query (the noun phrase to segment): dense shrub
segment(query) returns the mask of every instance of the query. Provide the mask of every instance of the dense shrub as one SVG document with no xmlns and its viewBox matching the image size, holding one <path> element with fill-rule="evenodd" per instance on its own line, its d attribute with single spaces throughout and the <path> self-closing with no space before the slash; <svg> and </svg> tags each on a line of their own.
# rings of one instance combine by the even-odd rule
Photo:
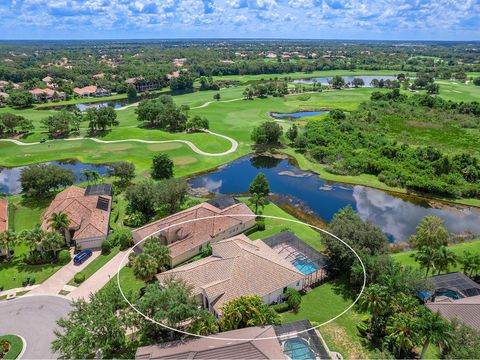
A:
<svg viewBox="0 0 480 360">
<path fill-rule="evenodd" d="M 81 272 L 77 273 L 76 273 L 74 277 L 74 281 L 76 284 L 80 284 L 84 282 L 85 280 L 85 274 Z"/>
<path fill-rule="evenodd" d="M 108 237 L 101 245 L 101 252 L 104 256 L 105 255 L 109 254 L 112 248 L 113 248 L 112 242 Z"/>
<path fill-rule="evenodd" d="M 289 306 L 294 312 L 298 312 L 299 311 L 302 299 L 300 294 L 296 289 L 292 288 L 287 288 L 287 289 L 284 294 L 285 300 L 286 302 Z"/>
<path fill-rule="evenodd" d="M 260 231 L 264 231 L 265 229 L 265 219 L 263 218 L 259 218 L 256 220 L 257 230 Z"/>
<path fill-rule="evenodd" d="M 64 249 L 58 253 L 58 262 L 63 265 L 64 265 L 70 262 L 71 258 L 71 255 L 69 251 L 70 250 Z"/>
<path fill-rule="evenodd" d="M 270 306 L 278 313 L 282 313 L 287 311 L 290 310 L 290 305 L 286 302 L 282 302 L 284 303 L 277 304 Z"/>
</svg>

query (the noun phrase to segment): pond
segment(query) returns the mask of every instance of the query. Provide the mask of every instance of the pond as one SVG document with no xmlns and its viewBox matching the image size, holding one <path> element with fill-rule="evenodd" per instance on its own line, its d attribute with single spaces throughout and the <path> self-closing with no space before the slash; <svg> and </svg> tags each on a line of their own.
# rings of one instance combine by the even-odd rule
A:
<svg viewBox="0 0 480 360">
<path fill-rule="evenodd" d="M 469 231 L 476 234 L 480 234 L 480 209 L 435 202 L 425 198 L 410 196 L 399 196 L 376 189 L 358 185 L 354 186 L 337 183 L 327 182 L 314 173 L 300 170 L 289 159 L 280 159 L 264 156 L 246 156 L 230 163 L 213 172 L 190 179 L 189 185 L 200 193 L 204 192 L 230 194 L 238 194 L 247 192 L 249 185 L 258 172 L 264 172 L 270 184 L 271 191 L 292 204 L 301 206 L 311 211 L 325 221 L 329 222 L 337 211 L 346 206 L 351 205 L 363 220 L 369 220 L 379 226 L 392 242 L 396 241 L 400 242 L 405 241 L 413 234 L 421 218 L 427 215 L 435 215 L 443 219 L 448 230 L 452 233 L 462 233 Z"/>
<path fill-rule="evenodd" d="M 21 193 L 22 189 L 20 182 L 20 175 L 22 170 L 28 166 L 19 166 L 21 167 L 5 168 L 0 168 L 0 193 L 4 193 L 10 195 L 18 194 Z M 85 164 L 75 160 L 67 160 L 63 161 L 58 161 L 46 162 L 42 164 L 51 164 L 60 166 L 60 167 L 72 170 L 76 176 L 76 183 L 85 182 L 82 173 L 83 170 L 93 170 L 98 172 L 102 176 L 107 174 L 108 166 L 99 164 Z"/>
<path fill-rule="evenodd" d="M 363 87 L 372 87 L 370 84 L 373 79 L 384 80 L 397 80 L 396 76 L 383 75 L 373 76 L 369 76 L 360 75 L 356 76 L 342 76 L 346 83 L 351 83 L 354 78 L 358 78 L 362 79 L 365 83 Z M 322 85 L 329 85 L 329 81 L 334 77 L 317 77 L 313 78 L 293 80 L 293 83 L 304 84 L 313 84 L 314 82 L 318 83 Z"/>
<path fill-rule="evenodd" d="M 309 117 L 328 113 L 328 110 L 322 110 L 318 111 L 301 111 L 289 113 L 275 113 L 273 112 L 269 114 L 274 118 L 279 119 L 297 119 L 305 117 Z"/>
</svg>

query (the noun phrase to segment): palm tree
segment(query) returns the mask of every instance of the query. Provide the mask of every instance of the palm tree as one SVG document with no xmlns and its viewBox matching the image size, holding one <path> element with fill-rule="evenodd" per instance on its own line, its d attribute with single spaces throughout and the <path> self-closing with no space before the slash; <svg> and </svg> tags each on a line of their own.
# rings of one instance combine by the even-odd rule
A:
<svg viewBox="0 0 480 360">
<path fill-rule="evenodd" d="M 467 276 L 472 277 L 477 274 L 480 270 L 480 254 L 474 254 L 468 251 L 464 251 L 462 255 L 458 258 L 459 263 L 463 266 L 463 271 Z"/>
<path fill-rule="evenodd" d="M 403 358 L 415 348 L 420 342 L 420 336 L 418 331 L 418 327 L 416 323 L 417 319 L 408 314 L 399 313 L 392 316 L 389 321 L 386 328 L 387 334 L 386 340 L 397 352 L 397 358 Z"/>
<path fill-rule="evenodd" d="M 438 346 L 442 346 L 448 349 L 453 336 L 452 332 L 452 328 L 449 323 L 446 322 L 438 312 L 433 313 L 429 310 L 423 307 L 419 319 L 419 326 L 420 334 L 424 340 L 420 357 L 422 360 L 428 348 L 430 343 L 438 344 Z"/>
<path fill-rule="evenodd" d="M 32 230 L 26 230 L 22 231 L 19 235 L 20 240 L 24 242 L 29 248 L 31 253 L 35 251 L 40 251 L 42 254 L 45 250 L 43 246 L 43 240 L 46 234 L 44 230 L 41 229 L 40 225 L 36 225 Z"/>
<path fill-rule="evenodd" d="M 68 230 L 70 225 L 70 221 L 67 214 L 62 212 L 58 212 L 60 213 L 52 213 L 49 220 L 50 227 L 54 230 L 64 234 L 65 241 L 68 245 L 69 237 Z"/>
<path fill-rule="evenodd" d="M 456 255 L 445 246 L 443 246 L 436 250 L 433 256 L 433 260 L 438 274 L 442 272 L 448 272 L 450 266 L 453 265 L 452 266 L 456 265 L 457 261 L 457 259 Z"/>
<path fill-rule="evenodd" d="M 384 313 L 388 309 L 388 305 L 390 301 L 390 296 L 386 287 L 377 284 L 373 284 L 366 288 L 362 296 L 359 301 L 360 308 L 364 311 L 370 312 L 373 316 L 377 316 Z"/>
<path fill-rule="evenodd" d="M 419 263 L 421 268 L 425 268 L 426 272 L 425 276 L 428 277 L 428 276 L 430 269 L 435 269 L 435 265 L 434 258 L 435 251 L 432 247 L 428 246 L 423 246 L 415 253 L 410 256 L 414 257 L 415 261 Z"/>
<path fill-rule="evenodd" d="M 140 279 L 144 281 L 150 281 L 154 276 L 157 272 L 157 262 L 155 258 L 147 254 L 143 253 L 135 258 L 132 265 L 132 269 L 135 276 Z"/>
<path fill-rule="evenodd" d="M 8 258 L 10 258 L 11 254 L 10 249 L 12 247 L 16 244 L 17 240 L 17 236 L 14 232 L 10 230 L 6 230 L 6 231 L 0 233 L 0 242 L 3 246 L 2 253 Z"/>
<path fill-rule="evenodd" d="M 65 242 L 63 236 L 58 232 L 48 232 L 44 237 L 42 244 L 46 251 L 52 251 L 55 257 L 56 258 L 58 250 L 59 252 L 65 244 Z"/>
<path fill-rule="evenodd" d="M 171 255 L 170 249 L 166 246 L 165 245 L 161 245 L 158 252 L 157 251 L 157 256 L 156 261 L 157 259 L 158 268 L 161 272 L 165 271 L 171 263 L 172 258 Z"/>
</svg>

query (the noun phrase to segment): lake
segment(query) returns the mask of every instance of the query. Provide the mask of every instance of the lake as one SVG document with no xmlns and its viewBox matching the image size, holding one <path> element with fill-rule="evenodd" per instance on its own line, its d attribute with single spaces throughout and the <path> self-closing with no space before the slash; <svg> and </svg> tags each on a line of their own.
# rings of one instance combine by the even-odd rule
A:
<svg viewBox="0 0 480 360">
<path fill-rule="evenodd" d="M 10 195 L 19 194 L 22 190 L 20 182 L 20 171 L 28 166 L 19 166 L 21 167 L 5 168 L 0 168 L 0 193 L 4 193 Z M 67 160 L 65 161 L 58 161 L 46 162 L 43 164 L 51 164 L 60 166 L 60 167 L 72 170 L 76 176 L 76 183 L 84 182 L 85 180 L 82 175 L 82 170 L 95 170 L 102 176 L 107 174 L 108 166 L 99 164 L 85 164 L 75 160 Z"/>
<path fill-rule="evenodd" d="M 329 222 L 338 210 L 349 205 L 355 209 L 363 220 L 369 220 L 379 226 L 392 242 L 396 241 L 400 242 L 405 241 L 413 234 L 420 220 L 427 215 L 435 215 L 443 219 L 448 230 L 452 233 L 461 233 L 469 231 L 480 235 L 480 209 L 446 204 L 419 197 L 409 196 L 399 196 L 376 189 L 358 185 L 352 186 L 339 183 L 327 182 L 314 173 L 300 170 L 289 159 L 280 159 L 264 156 L 246 156 L 219 168 L 214 172 L 189 179 L 189 184 L 191 188 L 212 193 L 237 194 L 247 192 L 249 184 L 259 172 L 264 172 L 270 184 L 271 191 L 294 204 L 299 204 L 314 213 L 325 221 Z"/>
<path fill-rule="evenodd" d="M 360 76 L 342 76 L 346 83 L 351 83 L 354 78 L 360 78 L 364 81 L 365 85 L 362 87 L 373 87 L 369 84 L 373 79 L 384 80 L 397 80 L 396 76 L 381 75 L 375 76 L 364 76 L 358 75 Z M 329 85 L 329 81 L 334 77 L 318 77 L 314 78 L 293 80 L 293 83 L 306 84 L 312 84 L 316 82 L 322 85 Z"/>
<path fill-rule="evenodd" d="M 273 118 L 280 119 L 297 119 L 305 117 L 309 117 L 317 115 L 321 115 L 329 112 L 327 111 L 329 110 L 322 110 L 320 111 L 302 111 L 290 113 L 270 113 L 270 114 Z"/>
</svg>

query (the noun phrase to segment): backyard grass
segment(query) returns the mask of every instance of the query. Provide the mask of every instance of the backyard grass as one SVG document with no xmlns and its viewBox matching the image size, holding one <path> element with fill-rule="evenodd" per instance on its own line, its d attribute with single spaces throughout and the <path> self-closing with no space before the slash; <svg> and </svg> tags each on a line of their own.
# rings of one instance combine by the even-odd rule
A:
<svg viewBox="0 0 480 360">
<path fill-rule="evenodd" d="M 43 282 L 61 268 L 61 265 L 57 264 L 29 265 L 24 263 L 24 257 L 28 255 L 28 248 L 25 244 L 21 243 L 13 248 L 14 252 L 13 258 L 8 261 L 0 262 L 0 287 L 3 287 L 3 290 L 8 290 L 13 288 L 22 287 L 23 280 L 27 277 L 34 277 L 36 284 Z"/>
<path fill-rule="evenodd" d="M 449 247 L 450 250 L 457 255 L 462 255 L 464 251 L 468 251 L 475 254 L 480 254 L 480 238 L 469 242 L 451 245 Z M 390 255 L 403 265 L 418 268 L 419 264 L 416 262 L 412 256 L 417 252 L 415 251 L 408 251 L 400 253 Z M 449 271 L 460 271 L 462 270 L 461 266 L 457 264 L 455 267 L 450 267 Z"/>
<path fill-rule="evenodd" d="M 86 280 L 90 277 L 97 271 L 101 268 L 116 255 L 120 252 L 119 247 L 117 246 L 112 249 L 109 253 L 105 255 L 103 254 L 100 255 L 84 268 L 80 273 L 83 273 L 85 276 L 85 280 Z M 68 283 L 68 285 L 75 286 L 80 286 L 73 280 L 75 279 L 71 279 Z"/>
<path fill-rule="evenodd" d="M 131 294 L 135 297 L 139 297 L 139 292 L 146 284 L 145 282 L 136 278 L 131 267 L 126 266 L 120 270 L 119 276 L 120 282 L 120 286 L 122 290 L 125 295 Z M 113 283 L 117 287 L 117 276 L 113 276 L 105 286 Z"/>
<path fill-rule="evenodd" d="M 35 228 L 35 225 L 40 224 L 40 219 L 41 215 L 48 206 L 51 200 L 52 199 L 40 199 L 30 200 L 25 198 L 21 195 L 17 195 L 8 197 L 9 207 L 9 229 L 18 233 L 24 230 Z"/>
<path fill-rule="evenodd" d="M 17 358 L 20 354 L 23 348 L 23 343 L 22 339 L 18 336 L 14 335 L 1 335 L 0 338 L 0 343 L 4 341 L 5 340 L 10 344 L 10 348 L 8 352 L 6 353 L 2 359 L 3 360 L 13 360 Z"/>
<path fill-rule="evenodd" d="M 353 301 L 349 298 L 344 296 L 341 289 L 342 285 L 336 282 L 327 282 L 315 288 L 302 297 L 302 301 L 299 313 L 287 312 L 280 314 L 282 323 L 286 323 L 294 321 L 307 319 L 313 324 L 318 325 L 327 321 L 336 316 L 346 309 Z M 362 315 L 353 308 L 346 313 L 331 323 L 318 328 L 330 350 L 341 353 L 345 359 L 362 359 L 370 358 L 368 350 L 363 347 L 361 342 L 361 338 L 356 328 L 356 324 L 360 322 Z"/>
<path fill-rule="evenodd" d="M 325 249 L 322 241 L 322 235 L 312 227 L 294 222 L 291 222 L 283 220 L 269 218 L 265 218 L 265 231 L 257 231 L 249 235 L 249 238 L 253 240 L 262 239 L 266 238 L 283 231 L 288 230 L 293 233 L 306 243 L 310 245 L 319 251 L 323 251 Z M 299 221 L 294 217 L 283 210 L 272 202 L 271 202 L 262 209 L 261 214 L 266 215 L 280 217 Z M 254 207 L 249 203 L 248 198 L 238 198 L 242 201 L 249 205 L 254 212 Z"/>
</svg>

